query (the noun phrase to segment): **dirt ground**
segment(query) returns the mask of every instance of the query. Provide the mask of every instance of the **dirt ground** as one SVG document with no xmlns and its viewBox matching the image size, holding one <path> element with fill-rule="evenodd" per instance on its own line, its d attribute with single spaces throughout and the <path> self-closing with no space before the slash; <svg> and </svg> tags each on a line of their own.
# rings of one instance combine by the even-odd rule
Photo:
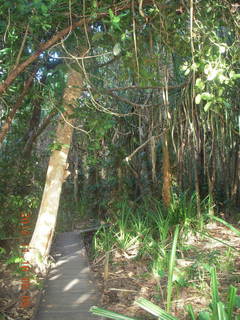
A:
<svg viewBox="0 0 240 320">
<path fill-rule="evenodd" d="M 172 306 L 172 314 L 182 319 L 186 319 L 186 312 L 184 308 L 187 304 L 192 304 L 195 313 L 206 309 L 211 301 L 209 272 L 205 270 L 204 265 L 210 264 L 217 265 L 219 270 L 218 275 L 220 294 L 224 299 L 227 293 L 230 284 L 238 288 L 238 294 L 240 294 L 240 238 L 233 232 L 223 225 L 214 222 L 207 225 L 206 234 L 204 237 L 197 234 L 190 234 L 183 244 L 190 249 L 178 252 L 179 257 L 176 264 L 177 272 L 180 276 L 174 287 Z M 166 299 L 167 274 L 163 274 L 159 278 L 150 273 L 150 261 L 146 259 L 142 260 L 133 259 L 125 252 L 118 250 L 114 250 L 110 252 L 109 256 L 103 255 L 93 259 L 90 245 L 93 233 L 89 233 L 85 235 L 85 243 L 88 250 L 91 267 L 95 275 L 101 296 L 101 300 L 99 306 L 130 316 L 138 317 L 141 319 L 156 319 L 135 305 L 134 301 L 139 297 L 143 297 L 155 303 L 165 309 Z M 225 244 L 215 239 L 221 239 Z M 236 312 L 240 315 L 240 308 Z"/>
<path fill-rule="evenodd" d="M 240 238 L 234 233 L 226 227 L 217 223 L 208 223 L 206 231 L 206 236 L 200 236 L 197 234 L 189 234 L 183 245 L 189 249 L 178 252 L 178 257 L 176 265 L 179 278 L 174 286 L 172 306 L 172 313 L 181 319 L 186 319 L 186 312 L 183 307 L 191 303 L 195 312 L 206 309 L 210 301 L 210 285 L 209 274 L 204 268 L 204 264 L 216 264 L 219 270 L 218 274 L 220 293 L 224 301 L 229 285 L 231 284 L 238 288 L 238 294 L 240 294 Z M 86 232 L 84 237 L 85 243 L 89 256 L 90 265 L 96 279 L 97 286 L 101 296 L 101 301 L 99 301 L 99 306 L 130 316 L 134 316 L 144 320 L 156 319 L 135 305 L 134 302 L 138 297 L 143 297 L 155 303 L 165 309 L 166 297 L 167 275 L 155 276 L 150 272 L 150 260 L 133 258 L 129 252 L 124 252 L 116 249 L 111 251 L 109 256 L 101 255 L 94 259 L 91 254 L 91 242 L 94 232 Z M 43 279 L 32 277 L 30 289 L 25 292 L 21 291 L 20 275 L 15 273 L 16 266 L 0 263 L 0 320 L 27 320 L 31 319 L 37 307 Z M 27 308 L 19 308 L 20 296 L 25 294 L 31 296 L 31 305 Z M 217 238 L 228 244 L 228 245 L 214 239 L 212 238 Z M 240 315 L 240 308 L 236 312 Z"/>
</svg>

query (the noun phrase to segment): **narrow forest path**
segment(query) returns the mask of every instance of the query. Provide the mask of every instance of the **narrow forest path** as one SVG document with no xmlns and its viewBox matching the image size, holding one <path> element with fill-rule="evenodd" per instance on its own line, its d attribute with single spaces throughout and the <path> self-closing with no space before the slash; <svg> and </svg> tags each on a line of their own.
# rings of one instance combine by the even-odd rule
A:
<svg viewBox="0 0 240 320">
<path fill-rule="evenodd" d="M 87 320 L 100 319 L 95 317 L 89 313 L 89 309 L 92 305 L 96 305 L 98 302 L 97 292 L 93 282 L 88 263 L 88 261 L 83 242 L 79 232 L 66 232 L 58 235 L 54 244 L 54 257 L 56 262 L 50 271 L 44 290 L 37 314 L 36 315 L 35 320 Z"/>
</svg>

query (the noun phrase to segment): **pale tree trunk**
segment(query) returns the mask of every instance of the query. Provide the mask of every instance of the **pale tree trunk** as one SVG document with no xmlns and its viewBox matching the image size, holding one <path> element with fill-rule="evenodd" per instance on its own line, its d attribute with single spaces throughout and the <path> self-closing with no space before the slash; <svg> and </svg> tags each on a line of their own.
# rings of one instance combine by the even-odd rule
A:
<svg viewBox="0 0 240 320">
<path fill-rule="evenodd" d="M 62 185 L 67 175 L 67 159 L 70 147 L 72 137 L 74 120 L 68 117 L 73 113 L 73 108 L 82 91 L 82 80 L 81 76 L 78 72 L 71 70 L 68 75 L 68 81 L 65 89 L 63 98 L 65 111 L 59 121 L 57 128 L 55 142 L 60 145 L 61 150 L 54 150 L 51 155 L 48 167 L 44 191 L 38 217 L 33 235 L 29 245 L 29 252 L 25 254 L 25 259 L 34 266 L 39 268 L 41 272 L 44 271 L 46 259 L 48 256 L 50 250 L 55 228 Z"/>
<path fill-rule="evenodd" d="M 79 192 L 78 183 L 78 173 L 79 171 L 78 166 L 79 168 L 79 163 L 78 150 L 76 149 L 74 157 L 74 171 L 73 175 L 74 191 L 74 199 L 76 211 L 77 211 L 79 203 L 78 190 Z"/>
</svg>

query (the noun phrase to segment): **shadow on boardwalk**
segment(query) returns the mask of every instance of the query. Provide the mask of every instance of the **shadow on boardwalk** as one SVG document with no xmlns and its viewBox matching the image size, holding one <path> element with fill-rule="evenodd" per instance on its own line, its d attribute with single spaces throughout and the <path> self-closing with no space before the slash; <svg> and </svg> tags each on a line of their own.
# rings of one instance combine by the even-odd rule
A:
<svg viewBox="0 0 240 320">
<path fill-rule="evenodd" d="M 99 319 L 99 317 L 95 317 L 89 313 L 89 308 L 93 305 L 98 304 L 99 299 L 91 275 L 85 250 L 82 239 L 78 232 L 65 232 L 57 236 L 54 246 L 54 253 L 53 255 L 56 261 L 55 265 L 50 271 L 44 290 L 37 314 L 36 315 L 35 320 L 88 320 Z"/>
</svg>

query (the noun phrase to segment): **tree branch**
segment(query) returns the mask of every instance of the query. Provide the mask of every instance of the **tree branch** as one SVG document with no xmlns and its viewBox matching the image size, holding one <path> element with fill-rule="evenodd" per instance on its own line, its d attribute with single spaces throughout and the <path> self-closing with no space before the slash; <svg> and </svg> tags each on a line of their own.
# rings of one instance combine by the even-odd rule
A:
<svg viewBox="0 0 240 320">
<path fill-rule="evenodd" d="M 153 89 L 153 90 L 157 89 L 161 90 L 165 89 L 165 86 L 147 86 L 143 87 L 135 86 L 125 86 L 127 87 L 110 88 L 109 88 L 106 90 L 111 92 L 114 91 L 135 90 L 142 90 Z M 174 89 L 182 88 L 189 82 L 184 82 L 184 83 L 180 85 L 168 86 L 168 88 L 169 90 Z"/>
<path fill-rule="evenodd" d="M 140 104 L 133 102 L 126 98 L 119 96 L 108 90 L 106 90 L 103 92 L 110 96 L 120 101 L 128 104 L 134 107 L 140 108 L 141 107 L 146 107 L 159 106 L 159 102 L 158 104 Z"/>
<path fill-rule="evenodd" d="M 108 9 L 112 9 L 115 13 L 120 11 L 125 10 L 131 7 L 131 1 L 124 1 L 117 4 L 119 5 L 107 7 L 105 12 L 98 13 L 94 19 L 90 16 L 84 17 L 67 27 L 61 31 L 56 33 L 52 38 L 41 45 L 38 50 L 33 53 L 30 57 L 23 62 L 17 66 L 10 72 L 5 81 L 0 84 L 0 95 L 3 94 L 16 78 L 18 75 L 37 59 L 42 52 L 50 48 L 59 41 L 63 39 L 70 32 L 80 26 L 91 22 L 102 17 L 109 15 Z M 144 0 L 142 5 L 153 5 L 153 0 Z"/>
</svg>

